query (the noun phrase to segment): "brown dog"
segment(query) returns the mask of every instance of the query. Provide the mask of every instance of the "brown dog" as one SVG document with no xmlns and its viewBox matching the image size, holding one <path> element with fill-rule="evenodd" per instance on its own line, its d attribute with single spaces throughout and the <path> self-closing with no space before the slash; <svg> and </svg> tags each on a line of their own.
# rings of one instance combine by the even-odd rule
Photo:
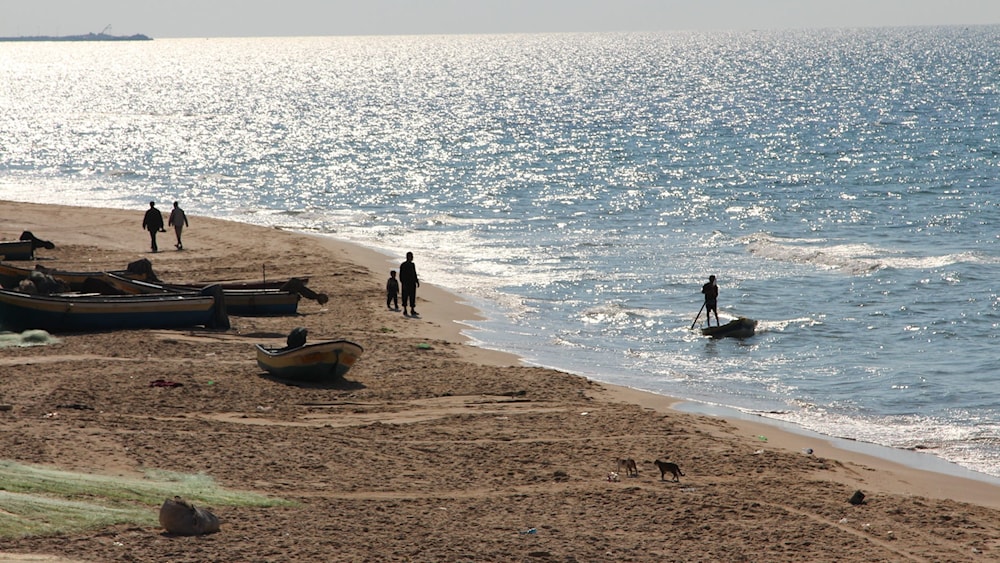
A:
<svg viewBox="0 0 1000 563">
<path fill-rule="evenodd" d="M 665 476 L 668 472 L 672 474 L 672 481 L 679 482 L 679 477 L 684 475 L 677 464 L 672 462 L 668 462 L 657 459 L 653 463 L 661 471 L 661 480 L 665 480 Z"/>
<path fill-rule="evenodd" d="M 637 465 L 634 459 L 628 458 L 616 458 L 617 468 L 617 472 L 621 473 L 624 467 L 624 472 L 627 477 L 638 477 L 638 472 Z"/>
</svg>

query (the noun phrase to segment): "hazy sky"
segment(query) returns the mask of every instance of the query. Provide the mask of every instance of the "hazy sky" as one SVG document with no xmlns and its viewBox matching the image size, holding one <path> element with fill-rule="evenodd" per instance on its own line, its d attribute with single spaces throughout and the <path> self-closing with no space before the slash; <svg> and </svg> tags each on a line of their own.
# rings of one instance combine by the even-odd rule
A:
<svg viewBox="0 0 1000 563">
<path fill-rule="evenodd" d="M 100 31 L 110 24 L 110 33 L 122 35 L 141 33 L 157 38 L 188 37 L 423 34 L 691 30 L 1000 24 L 1000 0 L 0 0 L 0 36 L 75 34 Z"/>
</svg>

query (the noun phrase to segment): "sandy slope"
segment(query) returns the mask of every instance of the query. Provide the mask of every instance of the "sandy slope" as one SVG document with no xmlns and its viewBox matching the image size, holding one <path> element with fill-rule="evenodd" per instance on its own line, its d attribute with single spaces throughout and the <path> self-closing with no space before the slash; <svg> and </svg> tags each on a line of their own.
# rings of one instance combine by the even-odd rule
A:
<svg viewBox="0 0 1000 563">
<path fill-rule="evenodd" d="M 513 357 L 464 345 L 456 321 L 475 314 L 429 283 L 418 291 L 420 319 L 384 310 L 383 287 L 390 264 L 383 256 L 333 240 L 191 216 L 183 251 L 174 251 L 167 232 L 158 254 L 145 254 L 149 240 L 140 227 L 143 213 L 0 202 L 0 238 L 14 239 L 25 229 L 56 243 L 57 249 L 39 252 L 39 264 L 71 270 L 116 269 L 144 255 L 169 282 L 251 279 L 308 275 L 311 287 L 334 298 L 324 306 L 303 300 L 298 317 L 234 318 L 232 330 L 140 331 L 62 336 L 58 345 L 0 350 L 0 402 L 13 407 L 0 413 L 0 458 L 111 475 L 140 475 L 145 468 L 210 474 L 222 484 L 297 501 L 297 506 L 276 508 L 211 507 L 224 520 L 221 533 L 200 537 L 172 537 L 155 528 L 121 526 L 68 536 L 0 540 L 0 552 L 57 556 L 88 562 L 126 561 L 984 561 L 1000 559 L 1000 489 L 989 484 L 913 470 L 749 423 L 670 411 L 670 399 L 598 384 L 570 374 L 522 365 Z M 298 387 L 263 377 L 254 360 L 253 343 L 279 343 L 293 326 L 308 327 L 311 340 L 340 337 L 360 342 L 367 350 L 345 381 L 333 386 Z M 650 461 L 657 458 L 678 462 L 685 474 L 678 482 L 663 481 Z M 607 481 L 621 455 L 639 461 L 639 476 Z M 855 507 L 846 501 L 858 488 L 867 494 L 868 503 Z M 149 387 L 156 378 L 181 382 L 180 388 Z M 816 455 L 800 452 L 807 443 Z"/>
</svg>

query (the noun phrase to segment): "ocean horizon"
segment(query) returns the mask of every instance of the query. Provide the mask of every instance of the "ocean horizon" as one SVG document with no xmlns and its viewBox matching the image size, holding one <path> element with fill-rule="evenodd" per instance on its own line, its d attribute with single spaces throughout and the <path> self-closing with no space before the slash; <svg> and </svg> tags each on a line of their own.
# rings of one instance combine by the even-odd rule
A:
<svg viewBox="0 0 1000 563">
<path fill-rule="evenodd" d="M 856 443 L 918 453 L 988 477 L 1000 477 L 1000 389 L 995 348 L 1000 315 L 998 264 L 1000 85 L 1000 26 L 693 33 L 648 33 L 473 36 L 166 39 L 146 43 L 1 43 L 0 199 L 143 210 L 149 201 L 179 201 L 189 213 L 336 237 L 397 257 L 413 250 L 422 282 L 446 288 L 484 313 L 467 334 L 480 346 L 514 353 L 528 362 L 685 400 L 702 412 L 733 412 Z M 747 339 L 708 339 L 690 327 L 704 325 L 700 288 L 710 274 L 719 277 L 721 321 L 743 316 L 759 320 L 757 334 Z M 198 225 L 192 224 L 186 246 L 196 247 Z"/>
</svg>

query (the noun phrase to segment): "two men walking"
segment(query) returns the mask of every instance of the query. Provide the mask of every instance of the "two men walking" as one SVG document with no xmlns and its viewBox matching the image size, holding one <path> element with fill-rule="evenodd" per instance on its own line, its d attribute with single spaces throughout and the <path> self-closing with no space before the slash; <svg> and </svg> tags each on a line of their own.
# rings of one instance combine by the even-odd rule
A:
<svg viewBox="0 0 1000 563">
<path fill-rule="evenodd" d="M 150 208 L 146 212 L 143 219 L 142 228 L 150 233 L 151 252 L 158 252 L 157 238 L 157 234 L 166 232 L 163 218 L 159 209 L 155 207 L 155 202 L 151 200 L 149 204 Z M 183 228 L 189 225 L 185 212 L 179 206 L 179 202 L 175 201 L 173 204 L 173 208 L 169 216 L 168 225 L 174 227 L 176 238 L 175 248 L 182 251 L 183 247 L 181 237 Z"/>
</svg>

